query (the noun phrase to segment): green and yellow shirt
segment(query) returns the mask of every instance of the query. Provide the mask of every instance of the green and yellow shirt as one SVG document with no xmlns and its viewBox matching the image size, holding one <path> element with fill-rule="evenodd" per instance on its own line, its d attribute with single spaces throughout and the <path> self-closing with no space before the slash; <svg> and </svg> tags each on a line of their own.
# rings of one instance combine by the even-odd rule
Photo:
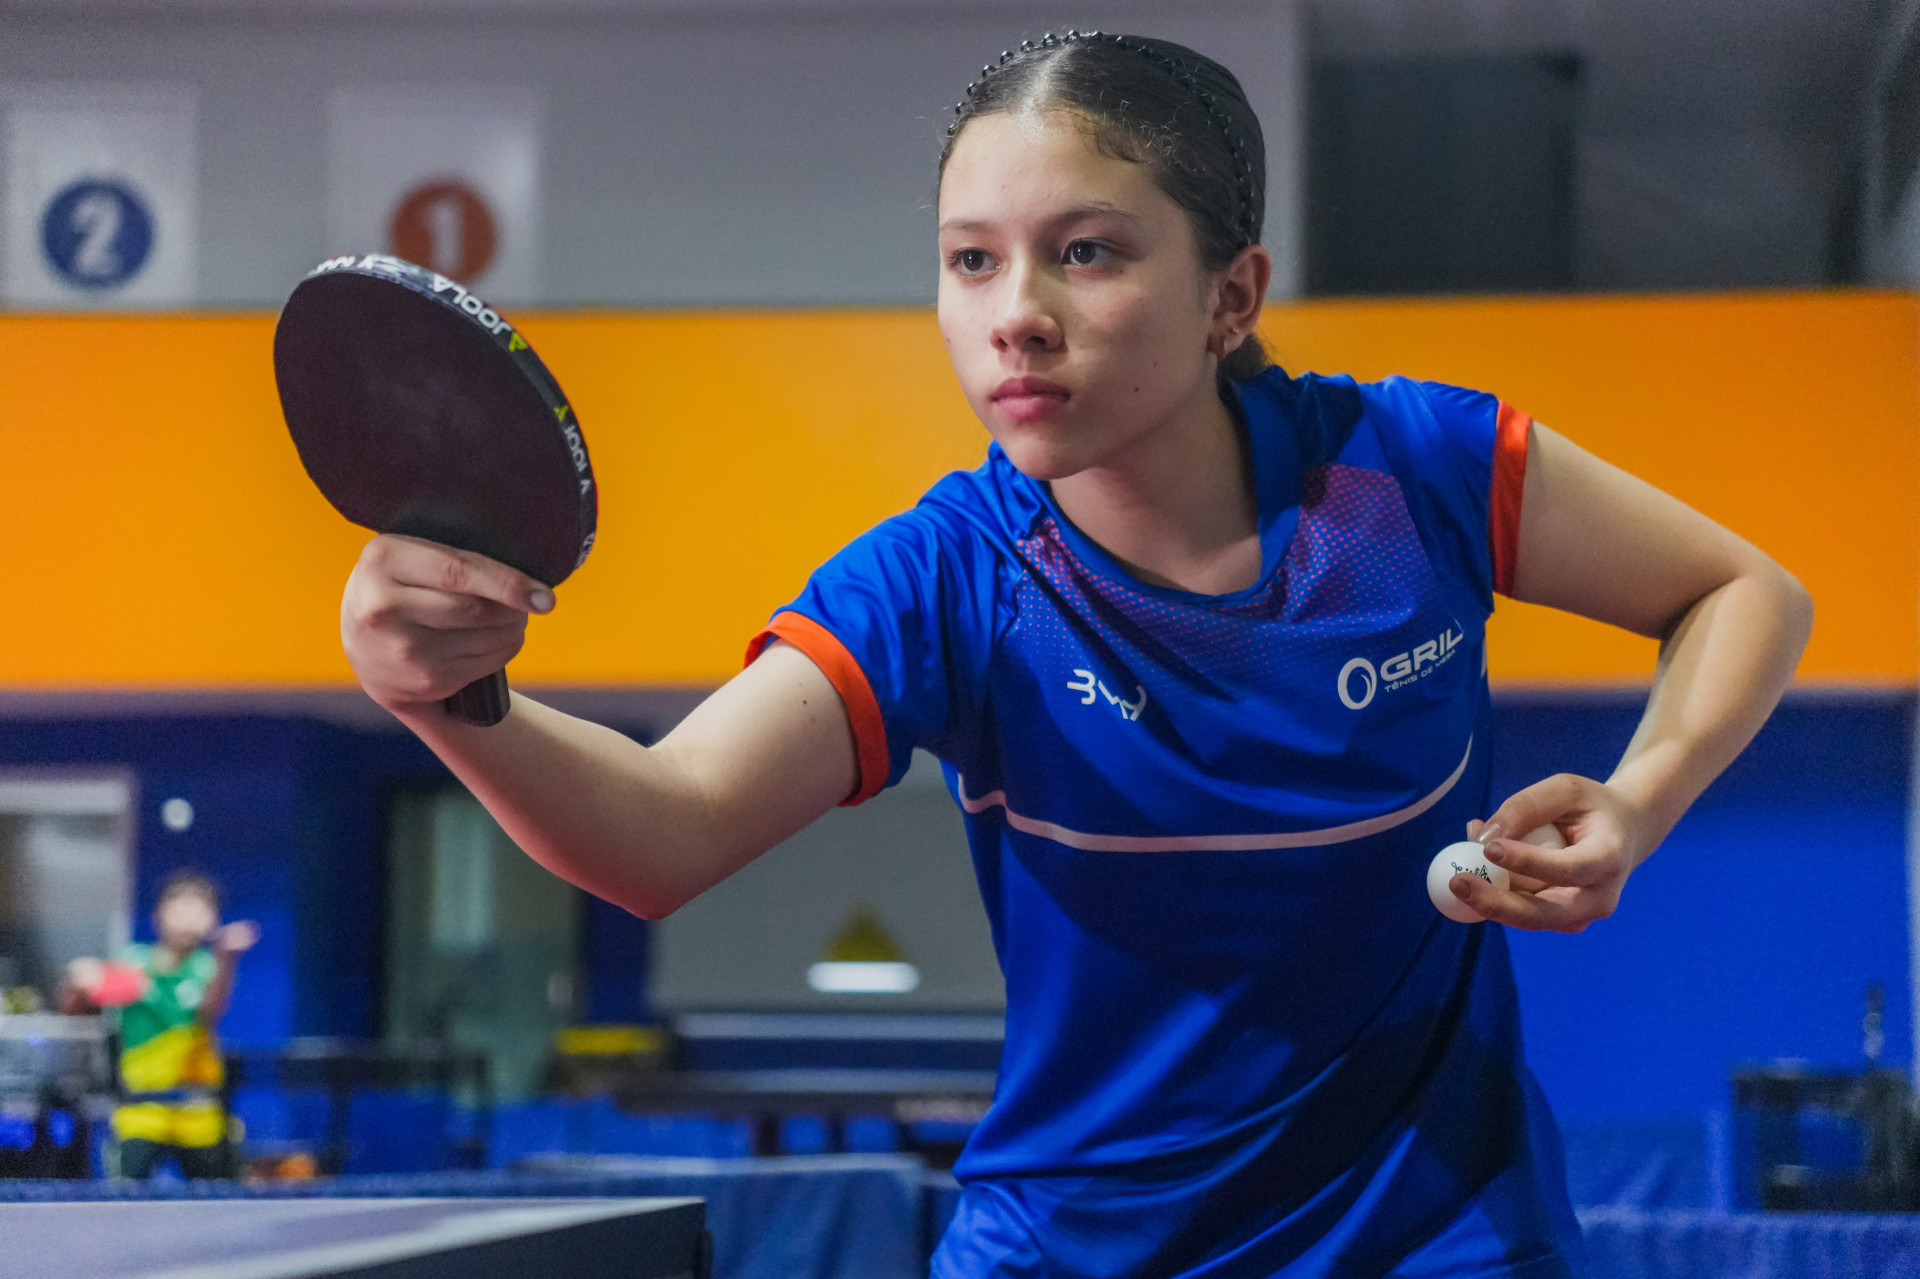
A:
<svg viewBox="0 0 1920 1279">
<path fill-rule="evenodd" d="M 204 948 L 192 952 L 170 969 L 159 968 L 160 950 L 150 945 L 130 946 L 125 962 L 140 968 L 149 982 L 145 995 L 118 1010 L 122 1042 L 120 1070 L 123 1084 L 130 1094 L 199 1093 L 220 1088 L 224 1081 L 223 1063 L 212 1036 L 197 1015 L 218 967 L 212 952 Z"/>
</svg>

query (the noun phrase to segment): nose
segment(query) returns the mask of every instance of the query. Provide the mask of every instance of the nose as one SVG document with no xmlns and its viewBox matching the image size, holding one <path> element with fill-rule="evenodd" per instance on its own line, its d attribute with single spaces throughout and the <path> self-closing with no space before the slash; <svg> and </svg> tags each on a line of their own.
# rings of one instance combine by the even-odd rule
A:
<svg viewBox="0 0 1920 1279">
<path fill-rule="evenodd" d="M 1045 353 L 1059 348 L 1063 341 L 1063 335 L 1058 318 L 1046 295 L 1044 275 L 1029 266 L 1021 265 L 1004 275 L 1004 304 L 993 328 L 992 339 L 997 350 L 1012 353 Z"/>
</svg>

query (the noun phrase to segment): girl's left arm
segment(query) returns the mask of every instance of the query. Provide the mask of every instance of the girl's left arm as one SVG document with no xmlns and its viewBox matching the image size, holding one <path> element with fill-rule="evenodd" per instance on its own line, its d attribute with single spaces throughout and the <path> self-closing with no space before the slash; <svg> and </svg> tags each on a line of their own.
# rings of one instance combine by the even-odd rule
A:
<svg viewBox="0 0 1920 1279">
<path fill-rule="evenodd" d="M 216 971 L 203 994 L 197 1013 L 198 1020 L 209 1031 L 214 1030 L 228 1009 L 231 1001 L 239 956 L 252 948 L 259 939 L 259 927 L 251 921 L 241 921 L 222 926 L 216 930 L 210 940 L 216 963 Z"/>
<path fill-rule="evenodd" d="M 1513 886 L 1502 891 L 1471 875 L 1455 876 L 1454 893 L 1486 918 L 1520 928 L 1577 932 L 1613 912 L 1629 874 L 1655 849 L 1698 796 L 1756 734 L 1789 684 L 1812 627 L 1812 602 L 1804 587 L 1763 552 L 1673 498 L 1588 453 L 1537 423 L 1529 436 L 1513 597 L 1587 616 L 1662 641 L 1646 712 L 1619 765 L 1605 782 L 1562 773 L 1509 797 L 1486 821 L 1507 836 L 1489 840 L 1487 857 L 1513 874 Z M 1557 851 L 1509 838 L 1555 826 L 1568 846 Z"/>
</svg>

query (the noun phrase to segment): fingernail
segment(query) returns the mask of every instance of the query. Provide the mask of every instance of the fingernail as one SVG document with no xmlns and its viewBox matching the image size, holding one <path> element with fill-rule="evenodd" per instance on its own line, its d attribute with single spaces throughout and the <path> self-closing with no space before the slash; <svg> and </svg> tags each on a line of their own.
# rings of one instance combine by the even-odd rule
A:
<svg viewBox="0 0 1920 1279">
<path fill-rule="evenodd" d="M 530 606 L 534 612 L 543 614 L 552 610 L 555 602 L 553 594 L 549 591 L 543 590 L 536 590 L 530 594 L 529 599 Z"/>
<path fill-rule="evenodd" d="M 1507 857 L 1507 853 L 1503 845 L 1490 844 L 1484 847 L 1484 855 L 1488 861 L 1497 864 L 1503 864 Z"/>
</svg>

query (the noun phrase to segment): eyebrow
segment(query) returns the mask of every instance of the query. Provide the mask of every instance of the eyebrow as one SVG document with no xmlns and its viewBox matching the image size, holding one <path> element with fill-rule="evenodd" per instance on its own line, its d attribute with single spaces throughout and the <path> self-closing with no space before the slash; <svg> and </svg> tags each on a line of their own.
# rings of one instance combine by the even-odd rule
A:
<svg viewBox="0 0 1920 1279">
<path fill-rule="evenodd" d="M 1100 217 L 1115 218 L 1136 227 L 1144 225 L 1143 220 L 1136 214 L 1118 205 L 1102 201 L 1093 201 L 1073 207 L 1050 220 L 1052 226 L 1062 226 Z M 940 223 L 938 233 L 959 232 L 972 232 L 990 229 L 993 223 L 980 219 L 953 219 Z"/>
</svg>

